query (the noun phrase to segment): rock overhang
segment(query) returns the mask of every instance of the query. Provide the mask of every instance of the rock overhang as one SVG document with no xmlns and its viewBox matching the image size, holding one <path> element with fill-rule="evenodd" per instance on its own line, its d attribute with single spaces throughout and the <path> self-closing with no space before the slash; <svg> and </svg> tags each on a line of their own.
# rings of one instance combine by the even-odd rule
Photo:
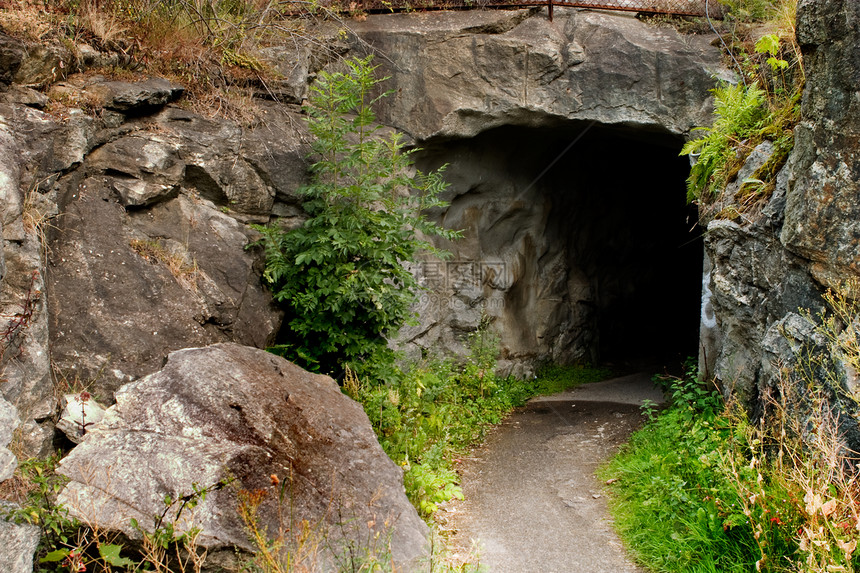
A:
<svg viewBox="0 0 860 573">
<path fill-rule="evenodd" d="M 561 11 L 551 23 L 537 10 L 448 12 L 372 16 L 353 24 L 353 53 L 376 53 L 381 75 L 389 78 L 383 87 L 394 94 L 379 106 L 380 120 L 405 132 L 420 142 L 433 137 L 470 137 L 501 125 L 544 126 L 567 120 L 593 121 L 606 125 L 623 125 L 684 135 L 694 128 L 711 122 L 713 77 L 729 77 L 710 35 L 684 35 L 673 29 L 646 24 L 626 14 L 572 9 Z"/>
</svg>

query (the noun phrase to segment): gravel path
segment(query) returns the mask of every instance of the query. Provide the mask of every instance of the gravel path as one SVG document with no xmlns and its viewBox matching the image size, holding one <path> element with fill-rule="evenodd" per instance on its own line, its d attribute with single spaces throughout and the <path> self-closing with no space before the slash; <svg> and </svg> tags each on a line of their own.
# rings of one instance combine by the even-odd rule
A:
<svg viewBox="0 0 860 573">
<path fill-rule="evenodd" d="M 638 573 L 644 572 L 629 560 L 611 526 L 601 484 L 594 475 L 595 469 L 614 452 L 642 422 L 638 407 L 645 398 L 662 402 L 662 396 L 645 373 L 582 386 L 569 392 L 534 399 L 500 425 L 474 454 L 462 463 L 462 485 L 467 500 L 448 504 L 439 516 L 446 529 L 453 530 L 452 547 L 463 555 L 476 543 L 480 560 L 489 573 Z"/>
</svg>

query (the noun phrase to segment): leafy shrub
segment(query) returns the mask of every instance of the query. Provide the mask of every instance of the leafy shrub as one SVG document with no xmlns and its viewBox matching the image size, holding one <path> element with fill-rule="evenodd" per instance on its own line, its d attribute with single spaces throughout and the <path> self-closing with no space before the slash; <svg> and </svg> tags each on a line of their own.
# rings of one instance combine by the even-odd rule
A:
<svg viewBox="0 0 860 573">
<path fill-rule="evenodd" d="M 390 376 L 394 358 L 387 341 L 403 325 L 413 320 L 418 282 L 406 267 L 421 250 L 445 255 L 419 237 L 419 233 L 454 239 L 460 235 L 428 221 L 422 214 L 424 209 L 446 205 L 438 197 L 446 186 L 440 172 L 412 173 L 410 152 L 405 150 L 399 134 L 381 135 L 371 105 L 383 96 L 371 97 L 377 83 L 370 57 L 345 61 L 347 72 L 321 72 L 311 90 L 308 124 L 314 138 L 312 146 L 318 160 L 312 165 L 313 182 L 298 191 L 307 198 L 303 206 L 310 217 L 301 228 L 287 233 L 276 226 L 258 227 L 266 254 L 265 278 L 288 313 L 282 342 L 272 350 L 309 369 L 340 375 L 347 364 L 360 375 L 378 379 Z"/>
<path fill-rule="evenodd" d="M 696 163 L 692 166 L 690 175 L 687 181 L 689 202 L 698 199 L 707 188 L 717 193 L 726 185 L 729 175 L 728 170 L 737 147 L 747 140 L 761 127 L 766 116 L 765 104 L 766 100 L 765 93 L 755 83 L 751 86 L 724 84 L 712 90 L 715 96 L 715 123 L 709 128 L 695 128 L 707 130 L 707 134 L 702 138 L 691 140 L 683 148 L 680 154 L 699 154 Z"/>
</svg>

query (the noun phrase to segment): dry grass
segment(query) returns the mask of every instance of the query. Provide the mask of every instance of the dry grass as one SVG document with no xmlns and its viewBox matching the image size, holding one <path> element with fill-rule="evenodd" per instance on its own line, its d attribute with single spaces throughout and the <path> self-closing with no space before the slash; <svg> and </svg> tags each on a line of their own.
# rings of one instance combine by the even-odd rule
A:
<svg viewBox="0 0 860 573">
<path fill-rule="evenodd" d="M 126 0 L 61 0 L 38 2 L 27 0 L 0 0 L 0 29 L 14 36 L 42 44 L 57 43 L 66 45 L 76 54 L 78 44 L 86 43 L 99 49 L 119 54 L 124 67 L 139 73 L 163 76 L 185 85 L 195 112 L 245 121 L 252 111 L 253 94 L 262 89 L 279 75 L 262 63 L 258 50 L 265 46 L 311 44 L 325 52 L 328 43 L 314 35 L 314 23 L 326 18 L 341 21 L 338 14 L 303 0 Z"/>
<path fill-rule="evenodd" d="M 130 247 L 139 255 L 151 263 L 159 263 L 164 264 L 177 281 L 185 288 L 193 292 L 197 292 L 197 281 L 201 274 L 197 264 L 193 259 L 189 262 L 183 254 L 172 252 L 156 240 L 145 240 L 135 239 L 130 242 Z"/>
<path fill-rule="evenodd" d="M 850 412 L 859 405 L 841 386 L 840 376 L 834 371 L 833 357 L 851 366 L 860 363 L 860 346 L 857 329 L 860 318 L 860 304 L 855 298 L 858 286 L 855 282 L 824 295 L 831 312 L 820 314 L 815 331 L 826 344 L 826 348 L 805 348 L 797 351 L 795 368 L 780 368 L 777 387 L 764 389 L 762 399 L 764 410 L 757 425 L 738 423 L 737 427 L 744 428 L 746 449 L 725 457 L 729 478 L 743 505 L 744 514 L 749 518 L 763 557 L 756 570 L 773 570 L 767 558 L 774 553 L 768 545 L 774 541 L 766 533 L 777 525 L 789 528 L 798 551 L 791 556 L 792 570 L 810 573 L 853 572 L 860 570 L 854 557 L 860 538 L 860 455 L 849 447 L 846 433 L 859 422 Z M 749 460 L 747 467 L 741 467 L 736 460 Z"/>
<path fill-rule="evenodd" d="M 38 42 L 55 38 L 60 32 L 61 25 L 57 17 L 46 10 L 41 2 L 34 2 L 27 0 L 0 0 L 0 27 L 7 33 L 14 36 Z"/>
<path fill-rule="evenodd" d="M 301 573 L 315 571 L 319 562 L 321 545 L 319 532 L 306 519 L 292 526 L 281 516 L 279 530 L 271 533 L 261 526 L 259 516 L 259 509 L 270 493 L 264 489 L 251 491 L 243 490 L 238 493 L 238 511 L 256 551 L 252 562 L 255 569 L 265 573 L 285 573 L 290 572 Z M 283 500 L 279 501 L 279 511 L 284 507 Z"/>
</svg>

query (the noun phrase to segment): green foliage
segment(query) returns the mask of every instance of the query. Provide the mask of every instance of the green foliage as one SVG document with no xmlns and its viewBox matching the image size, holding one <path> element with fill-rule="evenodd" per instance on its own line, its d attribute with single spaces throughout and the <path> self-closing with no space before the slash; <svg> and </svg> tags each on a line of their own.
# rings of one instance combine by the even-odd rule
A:
<svg viewBox="0 0 860 573">
<path fill-rule="evenodd" d="M 442 502 L 462 496 L 454 466 L 457 457 L 485 436 L 486 431 L 513 409 L 539 393 L 558 392 L 586 381 L 595 381 L 605 377 L 606 371 L 582 367 L 544 367 L 534 380 L 520 380 L 495 374 L 499 340 L 484 327 L 470 335 L 468 356 L 464 361 L 432 360 L 400 370 L 397 377 L 388 385 L 367 384 L 348 374 L 344 389 L 350 396 L 362 403 L 386 453 L 405 470 L 404 481 L 409 498 L 424 517 L 431 515 Z"/>
<path fill-rule="evenodd" d="M 762 415 L 756 424 L 751 424 L 743 412 L 717 408 L 719 397 L 692 378 L 670 381 L 666 387 L 672 405 L 633 436 L 628 446 L 601 471 L 604 478 L 612 478 L 614 490 L 612 509 L 619 532 L 638 559 L 653 570 L 669 572 L 701 572 L 747 571 L 824 573 L 833 571 L 860 572 L 860 558 L 856 551 L 860 537 L 860 497 L 857 490 L 856 453 L 845 449 L 845 417 L 834 413 L 832 389 L 826 387 L 837 377 L 820 371 L 834 366 L 803 355 L 808 351 L 799 349 L 797 369 L 783 373 L 775 388 L 765 389 L 761 399 Z M 837 321 L 823 320 L 816 329 L 841 356 L 860 354 L 855 331 L 840 339 L 845 324 L 855 324 L 860 310 L 844 290 L 825 297 Z"/>
<path fill-rule="evenodd" d="M 265 277 L 286 309 L 289 328 L 285 341 L 273 350 L 307 368 L 340 375 L 347 364 L 360 374 L 382 379 L 391 375 L 393 355 L 386 340 L 415 318 L 412 307 L 419 285 L 404 264 L 414 261 L 420 250 L 443 255 L 418 235 L 439 235 L 452 240 L 460 235 L 429 222 L 421 213 L 426 209 L 445 205 L 438 196 L 446 187 L 439 171 L 426 174 L 413 172 L 411 157 L 398 134 L 382 135 L 371 106 L 387 93 L 373 98 L 377 83 L 370 57 L 346 61 L 346 73 L 321 72 L 312 88 L 308 113 L 313 149 L 318 159 L 312 166 L 313 182 L 299 191 L 307 198 L 304 207 L 310 217 L 302 227 L 287 233 L 275 226 L 258 227 L 266 253 Z"/>
<path fill-rule="evenodd" d="M 706 390 L 694 379 L 677 379 L 668 384 L 671 406 L 633 435 L 630 442 L 601 473 L 604 478 L 615 478 L 612 510 L 619 533 L 640 562 L 656 571 L 677 572 L 743 572 L 755 570 L 754 564 L 760 557 L 753 532 L 736 492 L 727 480 L 721 468 L 721 456 L 727 441 L 735 439 L 728 421 L 714 413 L 714 404 L 719 402 L 719 395 Z"/>
<path fill-rule="evenodd" d="M 761 37 L 756 43 L 755 48 L 757 53 L 767 54 L 770 56 L 767 60 L 768 66 L 769 64 L 774 72 L 789 67 L 788 61 L 777 57 L 780 51 L 780 40 L 778 35 L 774 34 L 768 34 Z"/>
<path fill-rule="evenodd" d="M 681 155 L 698 154 L 696 162 L 692 167 L 687 183 L 687 200 L 692 201 L 698 199 L 708 190 L 715 194 L 724 187 L 728 179 L 731 161 L 736 155 L 736 148 L 740 146 L 762 127 L 767 116 L 765 92 L 755 83 L 748 87 L 741 85 L 722 84 L 713 90 L 715 97 L 715 119 L 711 128 L 703 128 L 707 133 L 704 137 L 687 142 L 681 151 Z"/>
<path fill-rule="evenodd" d="M 719 0 L 720 3 L 728 7 L 731 15 L 733 19 L 744 21 L 755 21 L 765 19 L 770 11 L 773 9 L 774 0 Z"/>
<path fill-rule="evenodd" d="M 689 358 L 684 363 L 685 376 L 680 378 L 659 376 L 653 380 L 662 386 L 665 394 L 674 409 L 681 411 L 683 417 L 691 419 L 695 416 L 701 416 L 707 419 L 712 419 L 722 410 L 723 404 L 721 396 L 716 388 L 702 383 L 698 378 L 698 367 L 695 359 Z"/>
<path fill-rule="evenodd" d="M 800 117 L 800 98 L 805 78 L 799 46 L 796 41 L 794 27 L 796 0 L 723 0 L 731 9 L 731 19 L 734 23 L 731 41 L 724 44 L 742 73 L 741 84 L 733 85 L 722 83 L 715 88 L 715 112 L 713 126 L 703 129 L 706 133 L 703 137 L 687 142 L 680 154 L 690 154 L 695 161 L 687 181 L 687 200 L 705 204 L 713 201 L 724 192 L 727 184 L 733 180 L 752 150 L 763 141 L 774 141 L 775 150 L 770 159 L 749 178 L 742 182 L 736 195 L 723 203 L 724 211 L 716 216 L 736 216 L 761 199 L 769 197 L 775 186 L 776 176 L 784 164 L 793 145 L 793 129 Z M 756 39 L 754 34 L 744 35 L 750 24 L 766 18 L 770 28 L 776 31 Z"/>
<path fill-rule="evenodd" d="M 52 549 L 68 544 L 80 525 L 79 521 L 69 517 L 67 508 L 56 503 L 57 496 L 69 479 L 55 472 L 61 456 L 57 454 L 44 459 L 32 458 L 20 462 L 18 471 L 20 479 L 28 487 L 27 498 L 20 508 L 11 512 L 7 518 L 18 523 L 27 523 L 40 526 L 42 533 L 37 556 L 43 557 L 57 553 Z M 62 560 L 66 559 L 68 555 L 63 555 Z"/>
</svg>

